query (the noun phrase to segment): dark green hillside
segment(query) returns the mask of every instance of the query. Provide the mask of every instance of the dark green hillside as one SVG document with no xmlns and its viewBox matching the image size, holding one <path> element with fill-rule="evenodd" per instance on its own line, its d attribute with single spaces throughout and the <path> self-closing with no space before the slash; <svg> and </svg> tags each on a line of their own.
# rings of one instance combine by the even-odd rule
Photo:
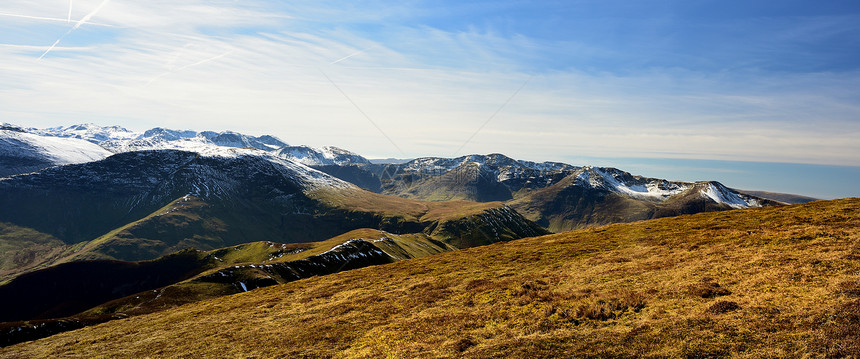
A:
<svg viewBox="0 0 860 359">
<path fill-rule="evenodd" d="M 70 254 L 71 248 L 61 241 L 52 236 L 29 228 L 25 228 L 6 223 L 0 223 L 0 272 L 0 284 L 22 272 L 30 271 L 44 267 Z"/>
<path fill-rule="evenodd" d="M 47 233 L 69 244 L 91 240 L 114 228 L 147 215 L 184 194 L 171 187 L 170 180 L 174 174 L 197 158 L 197 154 L 175 151 L 153 151 L 115 155 L 105 160 L 90 163 L 50 168 L 35 174 L 18 176 L 0 180 L 0 220 Z"/>
<path fill-rule="evenodd" d="M 0 221 L 27 228 L 52 236 L 67 244 L 78 244 L 69 258 L 73 260 L 92 259 L 148 260 L 186 248 L 207 250 L 244 243 L 266 240 L 284 243 L 296 243 L 321 241 L 358 228 L 376 228 L 395 233 L 419 233 L 444 221 L 474 215 L 503 204 L 462 202 L 442 203 L 426 203 L 379 195 L 340 183 L 329 184 L 321 173 L 299 173 L 308 170 L 268 160 L 265 156 L 207 157 L 188 152 L 165 150 L 118 154 L 98 162 L 54 168 L 29 175 L 0 180 Z M 532 225 L 519 226 L 527 230 L 510 238 L 545 233 L 539 227 Z M 481 243 L 502 240 L 509 237 L 488 233 Z M 317 185 L 306 181 L 323 181 Z M 340 198 L 330 202 L 326 198 Z"/>
<path fill-rule="evenodd" d="M 141 262 L 91 261 L 65 263 L 38 271 L 21 275 L 0 287 L 0 295 L 4 304 L 0 309 L 0 322 L 63 317 L 77 313 L 108 300 L 159 287 L 185 279 L 197 273 L 205 266 L 208 259 L 200 256 L 194 251 L 185 251 L 152 261 Z"/>
</svg>

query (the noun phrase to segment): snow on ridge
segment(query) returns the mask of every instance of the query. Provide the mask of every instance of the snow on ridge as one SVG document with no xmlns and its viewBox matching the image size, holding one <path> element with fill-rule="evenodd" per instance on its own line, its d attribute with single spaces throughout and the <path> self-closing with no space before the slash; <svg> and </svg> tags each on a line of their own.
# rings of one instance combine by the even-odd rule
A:
<svg viewBox="0 0 860 359">
<path fill-rule="evenodd" d="M 60 126 L 43 129 L 28 128 L 26 132 L 44 136 L 82 139 L 97 144 L 104 141 L 111 140 L 128 140 L 136 138 L 142 135 L 140 132 L 134 132 L 119 126 L 101 126 L 90 123 L 67 126 L 66 127 Z"/>
<path fill-rule="evenodd" d="M 7 130 L 0 130 L 0 143 L 4 144 L 0 149 L 0 153 L 8 156 L 26 158 L 42 158 L 56 165 L 84 163 L 103 159 L 113 154 L 99 146 L 85 140 L 74 138 L 67 138 L 43 136 L 36 134 Z"/>
<path fill-rule="evenodd" d="M 261 156 L 271 162 L 281 166 L 281 168 L 287 169 L 291 172 L 299 175 L 297 179 L 308 190 L 323 188 L 357 188 L 355 185 L 309 167 L 299 162 L 270 153 L 257 150 L 256 155 Z M 283 173 L 286 175 L 289 173 Z"/>
<path fill-rule="evenodd" d="M 611 189 L 633 197 L 663 199 L 682 193 L 690 188 L 692 184 L 655 179 L 649 179 L 638 177 L 634 177 L 628 173 L 616 169 L 592 168 L 605 182 L 604 183 Z M 630 176 L 634 181 L 626 181 L 621 177 Z"/>
<path fill-rule="evenodd" d="M 733 208 L 743 208 L 758 207 L 762 204 L 755 199 L 736 192 L 716 182 L 698 183 L 673 181 L 635 176 L 614 168 L 601 168 L 586 166 L 576 175 L 576 184 L 584 186 L 588 186 L 592 188 L 602 188 L 634 198 L 658 200 L 665 200 L 671 197 L 685 193 L 694 188 L 700 191 L 701 195 L 718 203 L 727 205 Z"/>
<path fill-rule="evenodd" d="M 461 166 L 473 163 L 481 167 L 486 166 L 497 167 L 501 169 L 507 168 L 526 169 L 538 171 L 552 171 L 575 170 L 579 167 L 557 162 L 546 162 L 538 163 L 530 161 L 520 160 L 513 159 L 502 154 L 495 153 L 487 155 L 472 154 L 455 158 L 427 157 L 418 158 L 407 162 L 403 165 L 403 170 L 407 171 L 440 175 Z"/>
<path fill-rule="evenodd" d="M 252 148 L 246 148 L 224 147 L 200 141 L 195 142 L 187 141 L 188 146 L 174 149 L 197 153 L 203 157 L 238 158 L 245 157 L 260 158 L 273 165 L 274 169 L 280 172 L 281 175 L 288 177 L 298 182 L 307 190 L 311 190 L 321 188 L 354 188 L 354 185 L 309 167 L 303 164 L 290 159 L 281 157 L 264 150 Z"/>
<path fill-rule="evenodd" d="M 336 164 L 340 165 L 349 164 L 370 164 L 370 161 L 354 152 L 332 146 L 325 146 L 318 150 L 326 158 L 332 160 Z"/>
<path fill-rule="evenodd" d="M 748 201 L 739 194 L 716 182 L 710 182 L 705 189 L 701 192 L 703 196 L 709 198 L 718 203 L 725 204 L 733 208 L 742 208 L 759 207 L 760 203 L 756 200 L 752 198 Z"/>
<path fill-rule="evenodd" d="M 337 245 L 326 251 L 316 256 L 321 258 L 330 257 L 336 258 L 348 263 L 349 261 L 374 255 L 381 256 L 391 257 L 390 255 L 370 243 L 358 237 Z M 367 251 L 361 251 L 361 247 L 365 247 L 366 245 Z"/>
<path fill-rule="evenodd" d="M 164 149 L 176 147 L 165 143 L 188 140 L 200 137 L 207 139 L 216 144 L 228 147 L 252 147 L 271 151 L 287 145 L 275 136 L 265 135 L 255 137 L 231 131 L 216 132 L 212 131 L 197 132 L 192 130 L 176 130 L 159 127 L 152 128 L 143 132 L 134 132 L 119 126 L 101 126 L 93 124 L 79 124 L 65 127 L 61 126 L 43 129 L 28 128 L 28 132 L 44 136 L 77 138 L 82 139 L 101 145 L 116 153 L 148 149 Z"/>
<path fill-rule="evenodd" d="M 370 162 L 365 158 L 353 152 L 332 146 L 327 146 L 319 149 L 304 145 L 296 146 L 284 146 L 273 152 L 278 156 L 309 166 L 341 165 L 362 164 L 369 164 Z"/>
</svg>

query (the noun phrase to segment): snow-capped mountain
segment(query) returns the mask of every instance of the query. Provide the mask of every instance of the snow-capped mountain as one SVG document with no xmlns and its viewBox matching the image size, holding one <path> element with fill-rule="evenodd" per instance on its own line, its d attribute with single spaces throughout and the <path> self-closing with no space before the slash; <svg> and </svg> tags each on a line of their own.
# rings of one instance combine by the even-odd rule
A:
<svg viewBox="0 0 860 359">
<path fill-rule="evenodd" d="M 200 132 L 190 131 L 179 131 L 160 128 L 153 128 L 131 139 L 112 139 L 98 143 L 103 147 L 115 153 L 144 150 L 167 149 L 190 149 L 208 147 L 254 148 L 266 151 L 271 151 L 286 145 L 283 141 L 268 135 L 256 137 L 230 131 L 217 132 L 209 131 Z"/>
<path fill-rule="evenodd" d="M 4 125 L 0 131 L 0 177 L 30 172 L 53 166 L 82 163 L 104 159 L 112 154 L 96 144 L 77 138 L 67 138 L 42 136 L 25 132 L 25 130 L 9 125 Z"/>
<path fill-rule="evenodd" d="M 500 168 L 521 169 L 526 169 L 538 171 L 556 171 L 576 169 L 577 167 L 562 163 L 554 162 L 545 162 L 539 163 L 521 160 L 516 160 L 501 154 L 490 154 L 488 155 L 470 155 L 453 158 L 444 158 L 432 157 L 420 158 L 406 162 L 401 168 L 405 171 L 416 172 L 426 174 L 434 174 L 443 173 L 452 170 L 457 167 L 470 163 L 484 166 Z"/>
<path fill-rule="evenodd" d="M 290 159 L 309 166 L 329 166 L 334 165 L 343 166 L 359 164 L 370 164 L 370 161 L 359 155 L 349 151 L 335 147 L 329 146 L 318 149 L 307 146 L 285 146 L 273 152 L 280 157 Z"/>
<path fill-rule="evenodd" d="M 762 199 L 735 191 L 715 181 L 697 182 L 683 182 L 634 176 L 629 173 L 613 168 L 603 168 L 586 166 L 576 174 L 576 184 L 593 188 L 598 188 L 625 195 L 632 198 L 647 199 L 658 201 L 664 201 L 673 197 L 694 191 L 718 204 L 725 205 L 734 208 L 742 208 L 761 207 Z"/>
<path fill-rule="evenodd" d="M 216 132 L 212 131 L 173 130 L 159 127 L 140 132 L 134 132 L 118 126 L 101 126 L 93 124 L 81 124 L 72 126 L 41 129 L 27 129 L 28 132 L 44 136 L 83 139 L 99 145 L 112 153 L 119 153 L 146 150 L 158 150 L 171 149 L 195 151 L 210 147 L 253 148 L 274 153 L 282 158 L 295 161 L 310 166 L 338 166 L 358 164 L 371 164 L 367 159 L 353 152 L 332 146 L 317 148 L 306 146 L 292 146 L 272 135 L 251 136 L 231 131 Z"/>
<path fill-rule="evenodd" d="M 516 160 L 500 154 L 463 156 L 456 158 L 420 158 L 400 164 L 375 164 L 351 166 L 318 166 L 319 169 L 372 191 L 413 199 L 434 201 L 447 200 L 467 200 L 481 202 L 502 201 L 527 217 L 553 231 L 562 231 L 594 225 L 631 221 L 689 213 L 774 205 L 779 203 L 738 192 L 714 181 L 685 182 L 637 176 L 618 169 L 588 166 L 580 167 L 554 162 L 540 163 Z"/>
<path fill-rule="evenodd" d="M 715 182 L 682 182 L 636 176 L 618 169 L 588 166 L 580 167 L 558 162 L 533 162 L 514 159 L 501 154 L 470 155 L 453 158 L 425 157 L 398 164 L 374 164 L 358 154 L 335 147 L 291 146 L 272 135 L 250 136 L 231 131 L 215 132 L 155 128 L 139 133 L 116 126 L 105 127 L 89 124 L 27 131 L 64 140 L 80 139 L 90 141 L 113 153 L 149 150 L 179 150 L 228 159 L 228 153 L 265 157 L 267 162 L 308 166 L 373 192 L 421 200 L 440 200 L 503 201 L 524 212 L 533 211 L 535 220 L 574 208 L 578 219 L 568 212 L 553 229 L 570 229 L 570 223 L 577 222 L 576 226 L 607 223 L 698 211 L 755 207 L 774 203 L 760 198 L 743 194 Z M 612 216 L 604 215 L 608 211 L 627 211 L 636 215 Z M 92 160 L 80 158 L 70 163 Z M 601 211 L 599 215 L 582 211 Z M 609 202 L 618 202 L 613 208 Z"/>
<path fill-rule="evenodd" d="M 255 148 L 268 151 L 275 150 L 288 144 L 271 135 L 256 136 L 250 136 L 231 131 L 216 132 L 212 131 L 197 132 L 190 130 L 176 130 L 158 127 L 141 132 L 134 132 L 119 126 L 101 126 L 93 124 L 80 124 L 71 126 L 42 129 L 31 128 L 26 130 L 27 132 L 44 136 L 83 139 L 102 146 L 115 153 L 143 150 L 166 149 L 182 149 L 187 148 L 193 144 L 243 148 Z"/>
<path fill-rule="evenodd" d="M 82 139 L 96 144 L 110 140 L 126 140 L 140 137 L 140 133 L 134 132 L 119 126 L 101 126 L 93 124 L 77 124 L 79 125 L 61 126 L 43 129 L 30 128 L 26 129 L 27 132 L 44 136 L 70 138 Z"/>
<path fill-rule="evenodd" d="M 229 213 L 225 221 L 238 221 L 243 223 L 266 222 L 267 228 L 275 228 L 286 223 L 281 217 L 288 216 L 291 221 L 307 220 L 307 213 L 323 213 L 322 205 L 308 197 L 308 193 L 319 191 L 358 190 L 355 186 L 303 165 L 281 158 L 260 150 L 210 146 L 198 151 L 161 150 L 128 152 L 116 154 L 99 161 L 50 168 L 37 172 L 0 179 L 0 220 L 23 225 L 49 233 L 68 243 L 92 239 L 112 229 L 119 223 L 129 223 L 150 214 L 176 200 L 189 196 L 208 205 L 202 210 L 208 213 Z M 303 225 L 285 232 L 300 238 Z M 236 227 L 236 231 L 258 231 Z"/>
<path fill-rule="evenodd" d="M 266 135 L 257 137 L 249 136 L 230 131 L 226 131 L 218 133 L 210 131 L 203 131 L 199 135 L 209 140 L 215 145 L 227 147 L 248 148 L 255 148 L 269 151 L 278 149 L 288 145 L 274 136 Z"/>
<path fill-rule="evenodd" d="M 449 192 L 460 194 L 479 193 L 480 189 L 467 187 L 486 186 L 488 182 L 496 182 L 506 187 L 508 191 L 495 191 L 497 198 L 484 198 L 483 200 L 508 200 L 520 197 L 529 191 L 553 186 L 569 176 L 572 180 L 567 185 L 577 186 L 588 189 L 614 193 L 631 199 L 661 202 L 695 191 L 715 203 L 733 208 L 746 208 L 760 206 L 762 202 L 758 198 L 739 193 L 716 182 L 684 182 L 636 176 L 619 169 L 589 166 L 579 167 L 557 162 L 546 162 L 540 163 L 518 160 L 499 154 L 471 155 L 454 158 L 419 158 L 400 165 L 386 165 L 388 177 L 380 180 L 389 184 L 385 187 L 391 194 L 418 198 L 427 197 L 440 198 L 439 188 L 447 187 Z M 481 200 L 483 199 L 466 197 L 464 199 Z M 456 196 L 440 199 L 454 199 Z M 405 181 L 410 183 L 397 183 Z"/>
</svg>

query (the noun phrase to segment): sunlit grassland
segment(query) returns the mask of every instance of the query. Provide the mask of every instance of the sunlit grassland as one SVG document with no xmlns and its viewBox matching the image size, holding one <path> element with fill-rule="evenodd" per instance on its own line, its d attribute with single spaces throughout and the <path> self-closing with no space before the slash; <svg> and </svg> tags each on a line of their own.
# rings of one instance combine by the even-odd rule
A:
<svg viewBox="0 0 860 359">
<path fill-rule="evenodd" d="M 850 199 L 797 205 L 699 214 L 599 227 L 496 244 L 312 278 L 187 305 L 162 312 L 115 321 L 0 350 L 7 357 L 107 356 L 114 357 L 352 357 L 356 358 L 409 357 L 842 357 L 860 354 L 860 199 Z"/>
</svg>

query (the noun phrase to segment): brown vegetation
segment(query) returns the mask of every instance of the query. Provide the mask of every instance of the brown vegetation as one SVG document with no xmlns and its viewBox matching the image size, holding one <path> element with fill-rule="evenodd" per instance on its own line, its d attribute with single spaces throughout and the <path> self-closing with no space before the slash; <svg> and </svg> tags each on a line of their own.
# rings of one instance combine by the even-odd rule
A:
<svg viewBox="0 0 860 359">
<path fill-rule="evenodd" d="M 115 321 L 1 349 L 0 357 L 306 357 L 389 358 L 414 357 L 488 358 L 503 357 L 742 357 L 857 357 L 860 350 L 860 301 L 855 293 L 860 276 L 860 199 L 849 199 L 800 205 L 702 214 L 615 225 L 502 243 L 308 279 L 182 306 L 167 311 Z"/>
</svg>

